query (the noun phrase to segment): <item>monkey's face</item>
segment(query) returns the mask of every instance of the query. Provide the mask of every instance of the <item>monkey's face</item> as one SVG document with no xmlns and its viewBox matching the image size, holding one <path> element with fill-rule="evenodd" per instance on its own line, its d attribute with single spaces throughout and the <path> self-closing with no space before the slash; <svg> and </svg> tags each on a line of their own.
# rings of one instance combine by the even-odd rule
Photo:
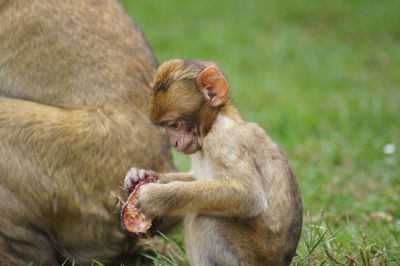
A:
<svg viewBox="0 0 400 266">
<path fill-rule="evenodd" d="M 194 60 L 185 60 L 175 59 L 163 63 L 158 69 L 155 78 L 149 105 L 149 113 L 153 122 L 164 127 L 166 130 L 171 144 L 176 150 L 185 154 L 191 154 L 201 149 L 202 140 L 208 133 L 219 111 L 219 107 L 225 103 L 228 93 L 228 86 L 226 80 L 222 74 L 214 64 L 209 62 Z"/>
<path fill-rule="evenodd" d="M 201 148 L 200 142 L 201 144 L 201 139 L 195 131 L 189 124 L 189 123 L 183 120 L 170 120 L 163 123 L 162 125 L 166 130 L 170 142 L 178 152 L 181 152 L 185 154 L 190 154 L 194 153 Z"/>
<path fill-rule="evenodd" d="M 183 67 L 184 60 L 172 60 L 162 64 L 158 69 L 155 78 L 149 105 L 149 113 L 152 120 L 157 124 L 165 128 L 169 138 L 170 143 L 174 146 L 177 151 L 186 154 L 190 154 L 194 153 L 200 149 L 201 142 L 200 137 L 199 127 L 196 114 L 198 113 L 204 103 L 203 95 L 198 91 L 196 83 L 196 76 L 197 72 L 191 71 Z"/>
</svg>

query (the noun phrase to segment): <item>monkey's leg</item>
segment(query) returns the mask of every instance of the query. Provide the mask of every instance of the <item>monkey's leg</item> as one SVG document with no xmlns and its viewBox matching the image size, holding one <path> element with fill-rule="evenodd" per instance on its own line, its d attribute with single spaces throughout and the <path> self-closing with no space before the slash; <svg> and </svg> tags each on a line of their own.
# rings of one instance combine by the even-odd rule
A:
<svg viewBox="0 0 400 266">
<path fill-rule="evenodd" d="M 84 262 L 90 262 L 93 257 L 100 261 L 104 258 L 111 258 L 123 253 L 127 240 L 121 229 L 116 207 L 117 199 L 110 191 L 117 188 L 123 174 L 116 172 L 119 164 L 112 160 L 121 161 L 117 154 L 107 154 L 106 141 L 115 142 L 115 138 L 109 137 L 108 125 L 102 114 L 96 111 L 80 110 L 68 110 L 26 101 L 5 98 L 0 100 L 0 208 L 2 212 L 0 218 L 0 258 L 13 265 L 20 260 L 25 262 L 24 255 L 47 265 L 55 263 L 55 249 L 64 256 Z M 119 148 L 118 153 L 125 154 Z"/>
<path fill-rule="evenodd" d="M 2 182 L 4 174 L 0 169 L 0 208 L 2 211 L 0 218 L 0 265 L 27 265 L 32 262 L 39 262 L 45 265 L 59 265 L 56 257 L 56 253 L 47 237 L 45 232 L 36 227 L 32 221 L 32 223 L 27 220 L 23 222 L 17 218 L 21 218 L 21 213 L 28 213 L 31 211 L 27 207 L 23 205 L 16 194 L 5 186 Z M 3 155 L 2 150 L 1 150 L 0 154 Z"/>
<path fill-rule="evenodd" d="M 244 265 L 248 266 L 283 265 L 287 265 L 281 261 L 283 255 L 275 250 L 271 255 L 265 250 L 271 244 L 265 235 L 261 233 L 244 220 L 236 218 L 193 214 L 189 214 L 185 216 L 185 246 L 190 265 Z"/>
<path fill-rule="evenodd" d="M 204 216 L 193 214 L 189 214 L 185 216 L 184 224 L 185 232 L 185 247 L 190 264 L 195 266 L 224 265 L 236 266 L 240 265 L 239 258 L 230 245 L 226 240 L 225 236 L 221 234 L 220 225 L 221 217 Z"/>
<path fill-rule="evenodd" d="M 24 152 L 17 147 L 24 146 L 29 137 L 33 132 L 28 128 L 28 124 L 18 121 L 19 118 L 24 118 L 26 114 L 22 113 L 18 116 L 18 112 L 20 111 L 18 102 L 8 98 L 0 98 L 0 208 L 2 211 L 0 218 L 0 265 L 26 265 L 31 262 L 41 262 L 47 265 L 57 265 L 55 253 L 45 232 L 40 229 L 42 220 L 46 217 L 39 218 L 38 206 L 48 203 L 37 201 L 40 197 L 35 197 L 33 191 L 37 191 L 29 180 L 32 179 L 27 172 L 33 171 L 37 167 L 23 157 Z M 20 143 L 16 143 L 16 139 L 21 139 Z M 17 159 L 20 155 L 23 159 L 21 160 Z M 31 203 L 26 204 L 27 200 Z M 21 136 L 25 133 L 25 137 Z"/>
</svg>

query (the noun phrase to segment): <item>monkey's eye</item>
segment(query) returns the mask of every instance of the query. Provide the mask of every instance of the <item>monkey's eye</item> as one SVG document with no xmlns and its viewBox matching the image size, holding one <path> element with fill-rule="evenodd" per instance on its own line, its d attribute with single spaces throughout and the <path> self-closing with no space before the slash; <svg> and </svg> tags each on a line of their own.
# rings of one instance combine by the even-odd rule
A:
<svg viewBox="0 0 400 266">
<path fill-rule="evenodd" d="M 172 122 L 167 123 L 167 127 L 175 129 L 178 128 L 178 122 L 170 121 Z"/>
</svg>

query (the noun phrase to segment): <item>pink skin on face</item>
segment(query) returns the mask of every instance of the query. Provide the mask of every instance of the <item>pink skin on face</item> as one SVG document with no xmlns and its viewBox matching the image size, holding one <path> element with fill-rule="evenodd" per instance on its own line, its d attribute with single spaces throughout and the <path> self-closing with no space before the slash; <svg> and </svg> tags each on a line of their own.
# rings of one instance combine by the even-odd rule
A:
<svg viewBox="0 0 400 266">
<path fill-rule="evenodd" d="M 180 130 L 170 127 L 167 126 L 166 129 L 171 145 L 173 145 L 178 152 L 181 152 L 185 154 L 190 154 L 194 153 L 200 149 L 198 138 L 192 131 Z"/>
</svg>

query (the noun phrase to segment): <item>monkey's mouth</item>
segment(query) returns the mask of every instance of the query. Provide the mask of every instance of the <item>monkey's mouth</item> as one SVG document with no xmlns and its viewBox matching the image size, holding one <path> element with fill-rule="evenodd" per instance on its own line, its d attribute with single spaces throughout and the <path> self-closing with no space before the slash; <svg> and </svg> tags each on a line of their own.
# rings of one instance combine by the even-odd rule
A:
<svg viewBox="0 0 400 266">
<path fill-rule="evenodd" d="M 187 155 L 192 154 L 198 151 L 200 147 L 197 145 L 191 145 L 186 149 L 181 152 Z"/>
<path fill-rule="evenodd" d="M 188 155 L 188 154 L 192 154 L 199 150 L 200 148 L 199 139 L 196 134 L 190 133 L 192 134 L 186 134 L 181 136 L 174 144 L 176 151 L 181 152 Z"/>
<path fill-rule="evenodd" d="M 196 152 L 200 149 L 200 146 L 197 140 L 197 138 L 194 138 L 187 146 L 182 149 L 178 150 L 177 148 L 177 151 L 181 152 L 187 155 L 192 154 Z"/>
</svg>

